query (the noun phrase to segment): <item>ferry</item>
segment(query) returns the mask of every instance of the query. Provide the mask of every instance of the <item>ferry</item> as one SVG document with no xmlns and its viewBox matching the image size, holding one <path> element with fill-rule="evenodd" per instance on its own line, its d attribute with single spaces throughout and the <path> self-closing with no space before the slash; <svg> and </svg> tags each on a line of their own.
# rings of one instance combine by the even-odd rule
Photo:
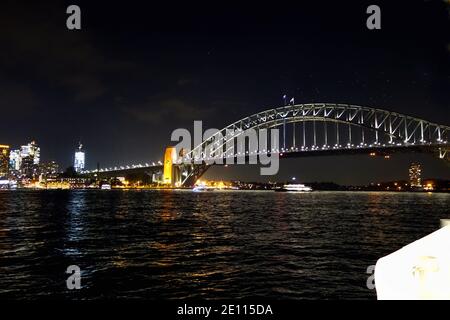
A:
<svg viewBox="0 0 450 320">
<path fill-rule="evenodd" d="M 101 186 L 101 190 L 111 190 L 111 185 L 109 184 L 102 184 Z"/>
<path fill-rule="evenodd" d="M 210 191 L 214 191 L 216 188 L 203 185 L 197 185 L 199 186 L 195 186 L 192 190 L 195 192 L 201 192 Z"/>
<path fill-rule="evenodd" d="M 287 185 L 283 185 L 283 187 L 275 189 L 275 191 L 280 192 L 308 192 L 312 191 L 312 188 L 304 185 L 305 184 L 285 184 Z"/>
</svg>

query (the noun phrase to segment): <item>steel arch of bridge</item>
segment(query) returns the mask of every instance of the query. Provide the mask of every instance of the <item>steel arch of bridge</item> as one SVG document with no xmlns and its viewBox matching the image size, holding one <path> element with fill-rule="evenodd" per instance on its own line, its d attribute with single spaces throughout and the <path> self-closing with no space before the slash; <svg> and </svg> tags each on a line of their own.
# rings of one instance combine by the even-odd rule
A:
<svg viewBox="0 0 450 320">
<path fill-rule="evenodd" d="M 277 150 L 258 150 L 256 156 L 266 153 L 279 153 L 284 156 L 289 157 L 338 154 L 367 153 L 386 149 L 385 154 L 402 150 L 407 150 L 425 152 L 433 152 L 450 161 L 450 145 L 448 141 L 449 126 L 442 125 L 411 116 L 385 110 L 348 104 L 320 103 L 311 103 L 285 106 L 260 112 L 239 120 L 222 129 L 205 141 L 196 146 L 182 157 L 177 158 L 174 163 L 181 175 L 177 183 L 184 186 L 192 185 L 210 166 L 208 160 L 248 157 L 256 153 L 249 151 L 239 154 L 238 150 L 233 149 L 231 154 L 226 150 L 227 142 L 243 135 L 251 129 L 267 129 L 283 126 L 283 139 L 286 143 L 285 128 L 292 124 L 294 131 L 293 145 L 289 148 L 284 145 Z M 163 168 L 163 164 L 151 164 L 87 171 L 83 174 L 91 174 L 96 173 L 117 175 L 126 171 L 140 171 L 149 169 L 153 172 Z M 302 141 L 296 141 L 295 126 L 298 122 L 303 130 L 300 134 Z M 316 136 L 317 122 L 323 122 L 324 134 Z M 324 143 L 319 144 L 320 138 L 325 138 Z M 309 137 L 309 144 L 306 143 L 305 135 Z M 327 136 L 331 129 L 331 137 Z M 206 154 L 207 149 L 211 154 Z"/>
<path fill-rule="evenodd" d="M 315 128 L 312 134 L 314 138 L 312 147 L 306 146 L 305 136 L 307 132 L 305 123 L 303 127 L 303 140 L 301 147 L 292 146 L 288 149 L 284 146 L 276 150 L 272 149 L 267 151 L 285 153 L 303 151 L 309 152 L 327 149 L 346 150 L 359 148 L 386 147 L 407 147 L 420 145 L 437 147 L 442 152 L 440 156 L 444 158 L 449 145 L 447 139 L 450 127 L 431 122 L 411 116 L 385 110 L 346 104 L 320 103 L 310 103 L 285 106 L 260 112 L 237 121 L 224 128 L 200 144 L 196 146 L 179 161 L 185 163 L 191 161 L 197 162 L 219 157 L 235 157 L 240 155 L 234 153 L 230 154 L 223 150 L 229 140 L 234 139 L 251 129 L 266 129 L 283 126 L 283 139 L 286 140 L 285 128 L 286 124 L 312 122 Z M 325 143 L 320 146 L 316 144 L 316 121 L 324 122 L 324 133 Z M 334 146 L 327 144 L 329 127 L 325 123 L 333 123 L 336 127 L 334 134 L 335 142 Z M 339 129 L 340 124 L 348 126 L 347 144 L 340 144 L 339 135 L 343 128 Z M 361 141 L 357 143 L 351 143 L 357 137 L 352 135 L 352 131 L 355 127 L 359 128 Z M 371 138 L 365 138 L 365 132 L 372 132 Z M 205 154 L 205 150 L 209 150 L 211 154 Z M 295 143 L 295 131 L 294 133 L 294 145 Z"/>
</svg>

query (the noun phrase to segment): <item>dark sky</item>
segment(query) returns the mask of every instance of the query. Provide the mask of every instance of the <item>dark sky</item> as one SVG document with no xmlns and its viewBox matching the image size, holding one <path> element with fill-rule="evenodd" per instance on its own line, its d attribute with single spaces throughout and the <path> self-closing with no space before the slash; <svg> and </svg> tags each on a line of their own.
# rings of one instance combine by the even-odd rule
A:
<svg viewBox="0 0 450 320">
<path fill-rule="evenodd" d="M 282 105 L 282 95 L 295 96 L 297 103 L 322 102 L 348 103 L 382 108 L 412 115 L 442 124 L 450 125 L 450 6 L 448 1 L 297 1 L 293 2 L 229 1 L 185 1 L 181 2 L 131 1 L 42 1 L 30 3 L 19 1 L 2 1 L 0 13 L 0 106 L 3 121 L 0 127 L 0 142 L 16 147 L 33 139 L 41 146 L 43 160 L 56 160 L 64 167 L 71 164 L 74 150 L 80 138 L 86 147 L 88 167 L 117 165 L 159 160 L 170 141 L 170 133 L 176 128 L 192 128 L 194 120 L 202 120 L 207 128 L 219 128 L 253 113 Z M 432 157 L 412 154 L 395 156 L 389 161 L 369 159 L 365 156 L 298 159 L 283 162 L 279 179 L 295 175 L 307 180 L 324 180 L 345 183 L 363 183 L 374 180 L 406 178 L 408 162 L 417 159 L 423 162 L 425 175 L 450 178 L 449 167 Z M 66 27 L 66 7 L 71 4 L 80 5 L 82 12 L 82 31 L 69 31 Z M 371 3 L 381 6 L 382 30 L 371 31 L 366 28 L 366 9 Z M 245 171 L 245 178 L 256 180 L 258 171 L 253 168 L 230 168 L 224 177 L 235 178 Z M 338 168 L 347 168 L 354 173 L 350 175 Z M 214 177 L 221 170 L 213 170 L 208 175 Z"/>
</svg>

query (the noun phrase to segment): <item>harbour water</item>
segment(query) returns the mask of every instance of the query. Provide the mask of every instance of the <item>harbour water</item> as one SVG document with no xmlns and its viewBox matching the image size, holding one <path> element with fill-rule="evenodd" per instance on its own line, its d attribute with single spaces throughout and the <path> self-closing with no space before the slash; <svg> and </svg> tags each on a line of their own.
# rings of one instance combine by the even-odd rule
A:
<svg viewBox="0 0 450 320">
<path fill-rule="evenodd" d="M 450 194 L 423 193 L 352 192 L 277 193 L 273 192 L 232 191 L 197 193 L 189 191 L 151 190 L 129 191 L 0 191 L 0 299 L 102 299 L 106 298 L 147 299 L 210 298 L 341 299 L 376 299 L 376 292 L 367 288 L 368 267 L 375 264 L 377 259 L 436 230 L 439 226 L 439 219 L 450 217 Z M 81 268 L 81 290 L 68 290 L 66 286 L 66 268 L 75 264 Z"/>
</svg>

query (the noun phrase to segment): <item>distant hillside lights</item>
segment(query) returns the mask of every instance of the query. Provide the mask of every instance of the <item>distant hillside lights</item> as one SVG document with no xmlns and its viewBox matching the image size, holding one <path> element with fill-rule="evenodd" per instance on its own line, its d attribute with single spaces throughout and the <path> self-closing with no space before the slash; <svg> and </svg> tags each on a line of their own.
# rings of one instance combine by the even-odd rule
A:
<svg viewBox="0 0 450 320">
<path fill-rule="evenodd" d="M 409 176 L 410 184 L 412 188 L 420 188 L 422 187 L 421 174 L 421 165 L 417 163 L 412 163 L 409 168 Z"/>
</svg>

